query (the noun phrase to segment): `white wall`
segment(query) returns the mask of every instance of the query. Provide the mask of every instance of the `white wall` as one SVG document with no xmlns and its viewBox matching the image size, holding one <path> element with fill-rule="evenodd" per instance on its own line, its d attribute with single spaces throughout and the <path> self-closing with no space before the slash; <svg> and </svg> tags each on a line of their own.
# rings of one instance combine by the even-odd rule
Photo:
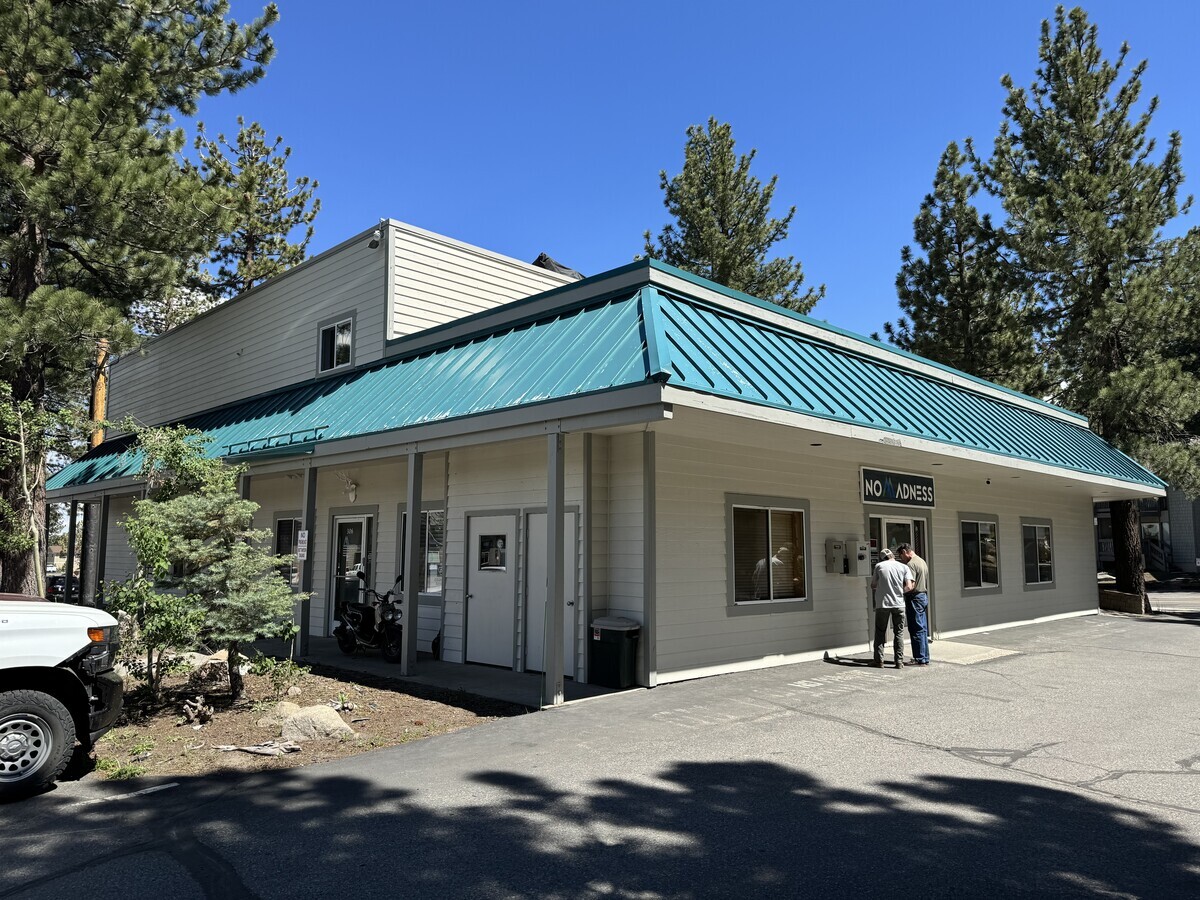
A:
<svg viewBox="0 0 1200 900">
<path fill-rule="evenodd" d="M 147 342 L 141 353 L 126 354 L 112 367 L 108 416 L 116 422 L 129 415 L 146 424 L 159 424 L 316 377 L 318 361 L 319 322 L 347 313 L 355 313 L 354 364 L 368 363 L 381 358 L 386 336 L 386 254 L 384 248 L 370 249 L 365 239 L 337 247 L 170 332 Z"/>
<path fill-rule="evenodd" d="M 389 230 L 392 235 L 394 298 L 389 337 L 401 337 L 439 324 L 570 283 L 570 278 L 424 230 L 393 221 Z"/>
<path fill-rule="evenodd" d="M 445 586 L 445 628 L 442 647 L 443 660 L 462 663 L 465 658 L 466 627 L 465 616 L 466 517 L 468 513 L 484 513 L 490 510 L 517 510 L 517 542 L 513 555 L 517 562 L 517 624 L 514 648 L 516 667 L 521 669 L 525 636 L 524 595 L 525 511 L 545 508 L 547 501 L 547 442 L 543 438 L 450 451 L 447 496 L 447 572 Z M 566 442 L 564 497 L 566 506 L 582 509 L 583 495 L 582 437 L 570 434 Z M 577 605 L 577 660 L 581 669 L 584 659 L 581 643 L 588 620 L 587 611 Z M 583 597 L 580 567 L 564 576 L 576 578 L 578 596 Z M 577 558 L 582 559 L 582 547 L 578 547 Z"/>
<path fill-rule="evenodd" d="M 870 443 L 843 441 L 832 454 L 828 437 L 819 456 L 792 430 L 746 420 L 712 417 L 704 420 L 703 434 L 657 431 L 657 665 L 660 681 L 787 661 L 788 657 L 835 648 L 866 648 L 868 631 L 867 579 L 824 572 L 824 539 L 866 537 L 866 518 L 859 491 L 859 465 L 887 468 L 887 449 Z M 990 495 L 981 491 L 983 480 L 935 475 L 938 507 L 932 513 L 931 571 L 935 625 L 943 632 L 1095 609 L 1097 605 L 1090 500 L 1080 492 L 1053 487 L 1054 479 L 1030 477 L 995 485 Z M 808 501 L 808 567 L 812 609 L 789 610 L 758 606 L 753 613 L 730 609 L 727 597 L 726 493 L 749 494 Z M 958 512 L 999 515 L 1002 594 L 962 595 Z M 1024 590 L 1020 516 L 1052 519 L 1056 572 L 1055 590 Z M 910 457 L 889 466 L 896 471 L 920 472 Z"/>
</svg>

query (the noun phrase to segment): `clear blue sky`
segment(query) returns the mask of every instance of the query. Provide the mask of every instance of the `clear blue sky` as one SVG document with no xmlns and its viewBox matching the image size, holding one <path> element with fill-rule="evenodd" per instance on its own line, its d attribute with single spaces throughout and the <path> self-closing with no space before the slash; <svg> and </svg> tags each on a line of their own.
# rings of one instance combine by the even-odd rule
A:
<svg viewBox="0 0 1200 900">
<path fill-rule="evenodd" d="M 542 250 L 589 276 L 626 263 L 643 248 L 642 233 L 667 222 L 657 173 L 681 168 L 686 127 L 712 116 L 731 123 L 740 151 L 758 148 L 755 173 L 763 180 L 778 174 L 777 211 L 799 207 L 784 251 L 803 262 L 808 282 L 829 286 L 813 315 L 866 334 L 898 315 L 894 284 L 901 246 L 912 239 L 911 224 L 946 143 L 970 136 L 989 147 L 1001 119 L 1003 73 L 1028 86 L 1034 77 L 1040 22 L 1054 13 L 1050 2 L 755 2 L 387 2 L 331 3 L 326 0 L 280 0 L 281 20 L 273 32 L 278 52 L 262 82 L 238 94 L 203 101 L 200 116 L 211 131 L 235 131 L 237 114 L 259 122 L 294 148 L 290 171 L 318 178 L 323 206 L 310 250 L 318 252 L 388 216 L 531 262 Z M 1107 0 L 1085 4 L 1110 59 L 1128 41 L 1132 60 L 1149 59 L 1145 93 L 1161 97 L 1155 133 L 1182 132 L 1187 189 L 1200 193 L 1200 70 L 1195 63 L 1200 7 L 1194 0 Z M 234 1 L 234 16 L 248 20 L 263 4 Z M 1184 222 L 1200 225 L 1200 211 Z"/>
</svg>

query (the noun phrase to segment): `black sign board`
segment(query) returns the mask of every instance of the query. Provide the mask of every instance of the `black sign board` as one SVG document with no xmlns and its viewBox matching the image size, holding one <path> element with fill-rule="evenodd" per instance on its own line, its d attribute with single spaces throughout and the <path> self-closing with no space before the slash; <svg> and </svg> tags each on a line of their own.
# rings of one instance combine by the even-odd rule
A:
<svg viewBox="0 0 1200 900">
<path fill-rule="evenodd" d="M 925 508 L 935 508 L 934 481 L 932 477 L 861 468 L 863 502 Z"/>
</svg>

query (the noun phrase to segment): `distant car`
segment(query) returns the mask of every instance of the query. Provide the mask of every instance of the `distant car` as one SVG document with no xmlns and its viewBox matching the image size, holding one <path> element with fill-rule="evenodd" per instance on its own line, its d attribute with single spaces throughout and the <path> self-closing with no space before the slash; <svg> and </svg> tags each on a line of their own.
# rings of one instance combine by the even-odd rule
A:
<svg viewBox="0 0 1200 900">
<path fill-rule="evenodd" d="M 65 575 L 49 575 L 46 580 L 46 600 L 56 602 L 64 602 L 66 599 L 66 579 Z"/>
</svg>

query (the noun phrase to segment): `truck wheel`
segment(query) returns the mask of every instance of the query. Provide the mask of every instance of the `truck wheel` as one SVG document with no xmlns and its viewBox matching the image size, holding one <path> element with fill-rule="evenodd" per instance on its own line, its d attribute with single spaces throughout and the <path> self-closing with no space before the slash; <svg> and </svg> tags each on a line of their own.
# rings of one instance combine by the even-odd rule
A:
<svg viewBox="0 0 1200 900">
<path fill-rule="evenodd" d="M 70 760 L 76 738 L 74 722 L 66 707 L 54 697 L 42 692 L 27 690 L 0 692 L 0 798 L 10 798 L 34 793 L 48 785 L 60 775 Z"/>
</svg>

